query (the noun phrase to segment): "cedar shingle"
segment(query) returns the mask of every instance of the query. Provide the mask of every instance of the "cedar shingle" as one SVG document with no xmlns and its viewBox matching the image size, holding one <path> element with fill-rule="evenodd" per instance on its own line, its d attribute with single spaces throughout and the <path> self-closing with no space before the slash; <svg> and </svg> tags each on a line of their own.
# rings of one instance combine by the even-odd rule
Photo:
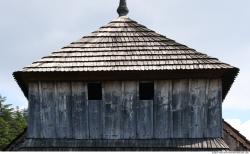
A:
<svg viewBox="0 0 250 154">
<path fill-rule="evenodd" d="M 82 71 L 86 72 L 97 71 L 125 71 L 134 70 L 138 71 L 155 70 L 175 70 L 198 69 L 222 69 L 233 68 L 233 67 L 218 60 L 218 59 L 208 56 L 168 38 L 151 30 L 127 17 L 123 16 L 113 21 L 87 36 L 82 37 L 82 38 L 59 50 L 26 67 L 21 71 L 26 72 L 51 72 L 56 71 L 61 72 L 67 72 Z"/>
</svg>

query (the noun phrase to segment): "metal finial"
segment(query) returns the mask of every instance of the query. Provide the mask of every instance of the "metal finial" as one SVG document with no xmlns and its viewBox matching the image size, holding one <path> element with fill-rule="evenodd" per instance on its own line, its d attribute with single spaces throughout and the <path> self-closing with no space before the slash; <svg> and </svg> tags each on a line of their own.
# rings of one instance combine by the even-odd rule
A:
<svg viewBox="0 0 250 154">
<path fill-rule="evenodd" d="M 129 10 L 126 3 L 126 0 L 120 0 L 120 4 L 117 10 L 117 11 L 120 17 L 121 16 L 126 16 L 129 12 Z"/>
</svg>

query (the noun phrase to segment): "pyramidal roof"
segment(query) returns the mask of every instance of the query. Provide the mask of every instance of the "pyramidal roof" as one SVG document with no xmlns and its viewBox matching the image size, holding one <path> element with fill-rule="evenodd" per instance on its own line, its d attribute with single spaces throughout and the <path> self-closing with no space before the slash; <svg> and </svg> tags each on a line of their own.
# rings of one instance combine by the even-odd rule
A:
<svg viewBox="0 0 250 154">
<path fill-rule="evenodd" d="M 102 79 L 102 72 L 113 79 L 117 77 L 127 79 L 126 76 L 130 71 L 130 78 L 138 79 L 138 76 L 142 78 L 160 79 L 172 78 L 203 77 L 216 77 L 222 78 L 223 94 L 223 99 L 224 99 L 240 69 L 222 62 L 215 58 L 206 55 L 155 32 L 127 17 L 129 11 L 126 4 L 126 0 L 120 0 L 120 4 L 118 10 L 119 17 L 89 35 L 84 37 L 37 61 L 19 71 L 15 72 L 13 74 L 19 85 L 22 89 L 26 97 L 28 96 L 28 84 L 30 80 L 53 80 L 51 79 L 62 80 L 68 79 L 83 80 L 83 76 L 89 80 L 95 78 Z M 63 74 L 60 73 L 67 73 L 67 75 Z M 109 73 L 114 73 L 117 75 L 111 74 Z M 93 76 L 87 76 L 91 74 Z"/>
<path fill-rule="evenodd" d="M 137 71 L 144 71 L 149 70 L 153 71 L 162 70 L 182 70 L 205 69 L 221 69 L 234 68 L 234 67 L 222 62 L 217 59 L 197 51 L 168 38 L 153 31 L 131 19 L 126 16 L 121 16 L 113 21 L 87 36 L 84 37 L 43 58 L 24 68 L 21 72 L 73 72 L 106 71 L 128 71 L 132 70 Z"/>
</svg>

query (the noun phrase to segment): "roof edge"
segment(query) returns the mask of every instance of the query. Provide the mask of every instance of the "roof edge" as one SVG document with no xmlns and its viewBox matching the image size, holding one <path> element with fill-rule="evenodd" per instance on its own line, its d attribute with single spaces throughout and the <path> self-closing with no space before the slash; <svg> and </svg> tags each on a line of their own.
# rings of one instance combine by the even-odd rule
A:
<svg viewBox="0 0 250 154">
<path fill-rule="evenodd" d="M 246 148 L 249 150 L 250 150 L 250 141 L 243 135 L 237 130 L 227 122 L 223 119 L 224 124 L 223 128 L 225 132 L 226 131 L 234 138 L 239 142 Z M 232 133 L 233 132 L 230 133 L 228 129 L 232 130 L 234 132 Z M 241 139 L 240 139 L 236 136 L 238 135 Z M 243 140 L 245 141 L 242 141 Z"/>
<path fill-rule="evenodd" d="M 233 83 L 239 72 L 238 68 L 234 67 L 234 68 L 221 69 L 201 70 L 172 70 L 168 71 L 164 70 L 160 71 L 122 71 L 106 72 L 102 71 L 98 72 L 26 72 L 18 71 L 13 73 L 13 76 L 16 81 L 23 92 L 25 97 L 28 99 L 28 81 L 41 81 L 43 80 L 48 81 L 66 81 L 73 80 L 71 81 L 77 80 L 75 81 L 84 80 L 124 80 L 133 80 L 137 79 L 142 80 L 142 79 L 147 80 L 159 80 L 170 79 L 193 78 L 222 78 L 223 91 L 222 94 L 223 100 L 224 100 L 230 89 Z"/>
<path fill-rule="evenodd" d="M 17 83 L 21 89 L 25 97 L 28 99 L 28 86 L 24 80 L 23 81 L 22 74 L 24 72 L 17 71 L 12 74 L 12 75 Z"/>
<path fill-rule="evenodd" d="M 222 88 L 226 89 L 225 90 L 224 89 L 222 94 L 223 98 L 223 102 L 226 97 L 228 93 L 232 87 L 232 86 L 240 71 L 240 69 L 236 67 L 231 68 L 233 69 L 228 69 L 228 71 L 224 74 L 222 78 L 223 80 L 222 82 L 224 83 L 222 84 L 226 86 Z"/>
</svg>

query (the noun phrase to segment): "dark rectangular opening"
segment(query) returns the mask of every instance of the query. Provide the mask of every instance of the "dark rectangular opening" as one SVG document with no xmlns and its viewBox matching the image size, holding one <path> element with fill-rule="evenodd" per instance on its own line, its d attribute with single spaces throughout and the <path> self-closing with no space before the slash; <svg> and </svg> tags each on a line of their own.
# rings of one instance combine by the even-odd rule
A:
<svg viewBox="0 0 250 154">
<path fill-rule="evenodd" d="M 88 85 L 88 100 L 102 100 L 102 87 L 101 82 L 89 82 Z"/>
<path fill-rule="evenodd" d="M 141 81 L 139 84 L 139 96 L 140 100 L 153 100 L 154 98 L 154 82 L 152 81 Z"/>
</svg>

